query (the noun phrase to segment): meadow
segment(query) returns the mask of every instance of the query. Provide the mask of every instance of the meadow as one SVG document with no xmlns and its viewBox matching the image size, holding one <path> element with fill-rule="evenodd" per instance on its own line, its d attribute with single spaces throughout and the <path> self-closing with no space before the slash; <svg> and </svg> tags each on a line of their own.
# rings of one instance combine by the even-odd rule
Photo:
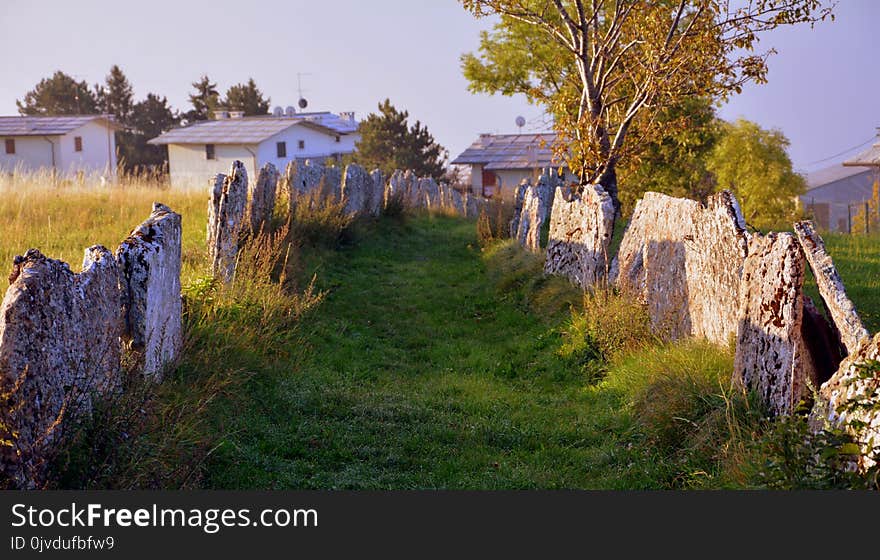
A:
<svg viewBox="0 0 880 560">
<path fill-rule="evenodd" d="M 34 247 L 78 270 L 83 248 L 100 242 L 112 250 L 149 213 L 151 202 L 159 200 L 183 215 L 184 288 L 187 337 L 185 356 L 160 387 L 140 386 L 127 400 L 98 413 L 56 462 L 55 486 L 65 488 L 338 488 L 361 489 L 438 488 L 734 488 L 766 486 L 764 467 L 773 453 L 787 454 L 766 437 L 774 432 L 751 397 L 731 389 L 732 352 L 697 342 L 667 344 L 653 336 L 639 307 L 605 291 L 584 297 L 564 280 L 542 276 L 540 258 L 479 230 L 472 221 L 437 215 L 387 215 L 377 220 L 350 223 L 336 205 L 318 207 L 295 219 L 293 228 L 244 253 L 243 261 L 261 280 L 219 288 L 207 274 L 204 245 L 207 193 L 131 184 L 120 187 L 6 185 L 0 191 L 0 258 L 11 267 L 12 257 Z M 852 297 L 873 333 L 880 325 L 877 272 L 880 268 L 880 238 L 830 235 L 825 238 Z"/>
</svg>

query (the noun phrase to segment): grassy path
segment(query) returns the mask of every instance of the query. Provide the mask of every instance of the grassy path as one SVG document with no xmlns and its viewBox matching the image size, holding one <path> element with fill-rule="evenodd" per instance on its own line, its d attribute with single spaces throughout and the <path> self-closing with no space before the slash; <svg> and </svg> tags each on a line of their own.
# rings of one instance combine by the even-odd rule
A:
<svg viewBox="0 0 880 560">
<path fill-rule="evenodd" d="M 485 266 L 476 243 L 473 223 L 450 218 L 420 217 L 403 224 L 384 219 L 351 248 L 332 254 L 318 269 L 319 288 L 328 290 L 327 298 L 303 325 L 302 340 L 294 352 L 298 358 L 257 373 L 245 386 L 244 405 L 229 414 L 226 427 L 234 432 L 208 463 L 207 485 L 219 488 L 482 488 L 635 487 L 650 485 L 652 460 L 627 442 L 628 420 L 615 393 L 588 385 L 555 354 L 561 340 L 555 325 L 543 322 L 496 292 L 486 277 Z"/>
</svg>

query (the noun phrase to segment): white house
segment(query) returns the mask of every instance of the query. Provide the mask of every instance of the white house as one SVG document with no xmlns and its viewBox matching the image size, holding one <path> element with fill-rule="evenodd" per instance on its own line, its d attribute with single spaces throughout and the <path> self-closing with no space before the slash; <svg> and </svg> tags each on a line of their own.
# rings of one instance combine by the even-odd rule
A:
<svg viewBox="0 0 880 560">
<path fill-rule="evenodd" d="M 488 196 L 500 195 L 504 200 L 511 200 L 515 193 L 516 187 L 525 179 L 530 179 L 535 184 L 543 168 L 560 166 L 553 156 L 552 145 L 555 140 L 555 134 L 551 133 L 529 134 L 481 134 L 475 142 L 450 163 L 457 165 L 470 165 L 471 189 L 473 193 Z M 566 180 L 577 180 L 571 174 L 566 172 Z"/>
<path fill-rule="evenodd" d="M 5 147 L 0 154 L 0 169 L 4 172 L 30 172 L 49 170 L 60 175 L 93 174 L 109 177 L 115 176 L 117 166 L 115 132 L 120 128 L 110 115 L 80 115 L 76 116 L 0 116 L 0 136 Z"/>
<path fill-rule="evenodd" d="M 357 131 L 358 125 L 353 112 L 343 112 L 337 115 L 329 112 L 301 113 L 276 111 L 274 115 L 244 117 L 238 112 L 217 112 L 214 120 L 202 121 L 169 131 L 148 142 L 152 144 L 167 145 L 171 186 L 202 186 L 208 178 L 228 170 L 234 160 L 241 160 L 246 166 L 249 176 L 253 178 L 263 165 L 270 162 L 282 171 L 292 159 L 322 161 L 328 158 L 336 158 L 353 152 L 360 137 Z"/>
</svg>

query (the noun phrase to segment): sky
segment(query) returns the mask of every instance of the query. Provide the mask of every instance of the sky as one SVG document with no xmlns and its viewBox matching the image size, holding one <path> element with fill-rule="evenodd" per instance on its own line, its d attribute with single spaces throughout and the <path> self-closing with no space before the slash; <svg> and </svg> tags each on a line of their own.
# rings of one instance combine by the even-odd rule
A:
<svg viewBox="0 0 880 560">
<path fill-rule="evenodd" d="M 174 108 L 186 110 L 192 82 L 205 73 L 218 83 L 220 91 L 252 77 L 276 107 L 297 104 L 299 73 L 310 110 L 355 111 L 358 119 L 375 110 L 378 102 L 386 98 L 425 124 L 453 159 L 481 133 L 516 133 L 515 118 L 521 115 L 528 121 L 523 131 L 542 131 L 545 127 L 542 109 L 528 104 L 524 98 L 470 94 L 460 68 L 459 55 L 478 49 L 480 31 L 491 27 L 493 20 L 476 20 L 454 0 L 190 1 L 151 0 L 147 2 L 1 0 L 0 11 L 0 49 L 6 54 L 0 63 L 0 115 L 17 115 L 16 102 L 41 79 L 59 69 L 91 84 L 102 82 L 111 65 L 119 64 L 132 83 L 137 100 L 152 92 L 166 96 Z M 768 128 L 781 129 L 791 141 L 790 153 L 797 169 L 808 172 L 843 160 L 871 142 L 880 123 L 880 32 L 880 2 L 869 0 L 839 0 L 835 22 L 775 31 L 763 38 L 760 47 L 779 50 L 770 61 L 769 84 L 751 85 L 719 109 L 723 119 L 748 118 Z"/>
</svg>

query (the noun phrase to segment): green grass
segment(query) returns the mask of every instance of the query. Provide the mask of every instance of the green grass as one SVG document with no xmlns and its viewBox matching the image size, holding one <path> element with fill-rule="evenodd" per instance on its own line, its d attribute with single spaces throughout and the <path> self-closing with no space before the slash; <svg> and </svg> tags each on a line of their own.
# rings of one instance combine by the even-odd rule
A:
<svg viewBox="0 0 880 560">
<path fill-rule="evenodd" d="M 664 476 L 649 449 L 641 445 L 619 391 L 594 385 L 558 351 L 563 338 L 556 326 L 566 317 L 567 311 L 543 318 L 533 313 L 509 289 L 498 291 L 487 277 L 485 260 L 477 246 L 473 222 L 451 218 L 422 216 L 405 223 L 385 219 L 369 229 L 352 246 L 318 260 L 318 288 L 328 292 L 318 310 L 302 324 L 288 361 L 257 369 L 242 389 L 238 405 L 217 415 L 231 434 L 208 462 L 204 483 L 213 488 L 632 488 L 657 487 Z"/>
<path fill-rule="evenodd" d="M 873 333 L 880 331 L 880 236 L 874 234 L 869 236 L 838 234 L 824 234 L 827 249 L 832 257 L 850 297 L 869 331 Z M 811 294 L 815 299 L 818 295 L 813 283 L 810 279 Z"/>
</svg>

